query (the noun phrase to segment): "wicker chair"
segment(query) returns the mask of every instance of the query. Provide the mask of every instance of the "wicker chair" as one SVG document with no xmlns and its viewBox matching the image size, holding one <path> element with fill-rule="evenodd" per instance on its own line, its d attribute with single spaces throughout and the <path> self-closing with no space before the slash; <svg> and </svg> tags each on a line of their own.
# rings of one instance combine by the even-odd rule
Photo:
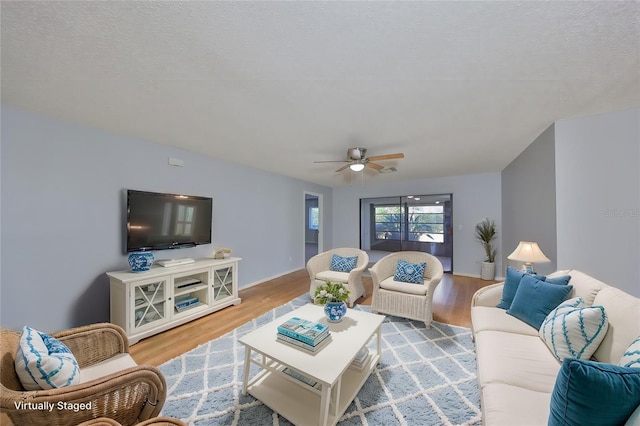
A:
<svg viewBox="0 0 640 426">
<path fill-rule="evenodd" d="M 310 279 L 310 295 L 313 300 L 316 287 L 328 280 L 334 282 L 342 282 L 347 284 L 350 294 L 347 303 L 349 307 L 353 307 L 354 302 L 359 298 L 365 294 L 364 286 L 362 282 L 362 274 L 368 265 L 369 259 L 368 254 L 360 249 L 350 248 L 336 248 L 316 255 L 310 258 L 306 266 Z M 333 253 L 345 257 L 358 256 L 356 267 L 349 272 L 338 272 L 330 270 L 331 261 Z"/>
<path fill-rule="evenodd" d="M 0 349 L 2 354 L 0 376 L 0 406 L 15 425 L 76 425 L 85 421 L 105 417 L 127 426 L 158 416 L 166 398 L 166 382 L 161 372 L 153 366 L 137 365 L 130 356 L 127 337 L 121 327 L 107 323 L 84 326 L 55 333 L 51 335 L 66 344 L 75 356 L 80 368 L 81 383 L 67 387 L 45 390 L 25 391 L 15 371 L 15 356 L 20 340 L 20 332 L 0 328 Z M 48 403 L 54 406 L 53 410 L 20 409 L 15 405 L 20 402 L 35 404 Z M 57 409 L 63 403 L 91 405 L 89 409 Z M 88 382 L 82 379 L 82 375 L 90 376 Z"/>
<path fill-rule="evenodd" d="M 434 291 L 441 280 L 443 275 L 443 266 L 437 258 L 427 253 L 412 251 L 403 251 L 390 254 L 377 261 L 369 270 L 371 274 L 373 283 L 372 308 L 373 313 L 382 313 L 425 322 L 425 327 L 430 328 L 433 317 L 432 303 Z M 396 281 L 393 280 L 399 258 L 410 263 L 426 263 L 424 275 L 424 286 Z"/>
</svg>

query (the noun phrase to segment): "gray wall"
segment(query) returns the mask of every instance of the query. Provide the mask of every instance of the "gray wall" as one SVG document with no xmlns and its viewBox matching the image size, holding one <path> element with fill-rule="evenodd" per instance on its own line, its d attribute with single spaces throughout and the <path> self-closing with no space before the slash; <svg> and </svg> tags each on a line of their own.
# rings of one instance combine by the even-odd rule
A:
<svg viewBox="0 0 640 426">
<path fill-rule="evenodd" d="M 417 180 L 398 183 L 375 183 L 375 177 L 371 177 L 364 185 L 356 185 L 333 189 L 333 215 L 334 219 L 333 236 L 334 247 L 344 246 L 359 247 L 360 238 L 359 207 L 359 199 L 366 198 L 409 195 L 416 194 L 434 194 L 453 193 L 453 273 L 461 275 L 480 276 L 481 263 L 485 257 L 481 244 L 475 240 L 474 225 L 487 217 L 495 220 L 499 234 L 502 230 L 501 205 L 501 180 L 500 173 L 481 174 Z M 498 253 L 496 264 L 497 276 L 502 269 L 502 249 L 499 237 L 496 242 Z"/>
<path fill-rule="evenodd" d="M 557 270 L 556 216 L 555 133 L 553 124 L 542 133 L 514 160 L 502 171 L 502 247 L 504 247 L 503 258 L 505 265 L 520 269 L 521 263 L 505 259 L 517 246 L 520 241 L 535 241 L 551 262 L 533 265 L 537 273 L 546 274 Z"/>
<path fill-rule="evenodd" d="M 640 108 L 627 110 L 568 120 L 558 121 L 555 126 L 556 168 L 558 267 L 579 269 L 609 284 L 640 297 Z"/>
<path fill-rule="evenodd" d="M 105 272 L 128 268 L 127 257 L 123 251 L 123 189 L 128 188 L 161 192 L 213 196 L 213 244 L 189 249 L 155 252 L 156 258 L 201 257 L 210 255 L 214 247 L 230 247 L 235 255 L 243 258 L 239 265 L 240 288 L 304 267 L 303 246 L 304 218 L 301 210 L 305 191 L 324 194 L 323 237 L 327 248 L 332 246 L 332 194 L 329 188 L 260 171 L 189 152 L 80 126 L 2 105 L 1 186 L 1 322 L 3 327 L 18 328 L 28 324 L 46 332 L 109 319 L 109 287 Z M 185 167 L 168 166 L 168 156 L 184 159 Z"/>
</svg>

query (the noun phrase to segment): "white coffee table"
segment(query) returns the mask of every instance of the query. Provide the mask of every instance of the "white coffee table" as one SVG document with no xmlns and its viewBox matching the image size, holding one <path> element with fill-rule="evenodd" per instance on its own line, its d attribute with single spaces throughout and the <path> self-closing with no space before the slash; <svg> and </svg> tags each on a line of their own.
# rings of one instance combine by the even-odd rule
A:
<svg viewBox="0 0 640 426">
<path fill-rule="evenodd" d="M 307 304 L 251 332 L 238 340 L 245 345 L 245 353 L 242 394 L 249 393 L 273 410 L 297 425 L 335 425 L 345 411 L 377 364 L 381 355 L 381 337 L 380 328 L 385 316 L 350 309 L 340 323 L 331 323 L 327 322 L 322 306 Z M 314 354 L 277 341 L 277 327 L 293 316 L 329 325 L 332 341 Z M 362 370 L 350 368 L 351 363 L 359 351 L 364 348 L 375 333 L 377 337 L 377 349 L 370 352 Z M 315 382 L 315 386 L 311 386 L 283 372 L 284 368 L 290 368 Z M 261 368 L 260 372 L 249 381 L 249 371 L 252 363 Z"/>
</svg>

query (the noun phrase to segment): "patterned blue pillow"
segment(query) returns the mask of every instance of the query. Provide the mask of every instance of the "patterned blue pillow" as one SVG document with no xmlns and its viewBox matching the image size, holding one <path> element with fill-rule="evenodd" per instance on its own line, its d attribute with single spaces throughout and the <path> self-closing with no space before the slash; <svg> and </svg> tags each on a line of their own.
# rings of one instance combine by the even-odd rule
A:
<svg viewBox="0 0 640 426">
<path fill-rule="evenodd" d="M 640 369 L 620 367 L 612 364 L 567 358 L 565 358 L 557 377 L 551 397 L 550 410 L 548 421 L 549 426 L 564 425 L 623 425 L 640 403 L 640 373 Z"/>
<path fill-rule="evenodd" d="M 40 332 L 29 327 L 24 327 L 20 338 L 20 342 L 15 359 L 15 366 L 16 372 L 25 390 L 37 390 L 58 388 L 78 384 L 80 380 L 79 366 L 74 356 L 66 345 L 53 337 Z"/>
<path fill-rule="evenodd" d="M 608 322 L 604 307 L 600 306 L 587 306 L 581 296 L 563 302 L 547 316 L 539 330 L 539 336 L 549 348 L 555 357 L 561 362 L 565 358 L 590 359 L 604 338 L 608 328 Z"/>
<path fill-rule="evenodd" d="M 397 262 L 396 270 L 393 279 L 396 281 L 419 284 L 424 284 L 424 273 L 426 266 L 426 262 L 415 264 L 410 263 L 400 259 Z"/>
<path fill-rule="evenodd" d="M 333 254 L 331 259 L 330 270 L 338 272 L 349 272 L 356 267 L 358 258 L 358 256 L 348 257 L 343 257 L 336 254 Z"/>
<path fill-rule="evenodd" d="M 640 368 L 640 336 L 634 340 L 626 350 L 621 359 L 618 365 L 625 367 Z"/>
</svg>

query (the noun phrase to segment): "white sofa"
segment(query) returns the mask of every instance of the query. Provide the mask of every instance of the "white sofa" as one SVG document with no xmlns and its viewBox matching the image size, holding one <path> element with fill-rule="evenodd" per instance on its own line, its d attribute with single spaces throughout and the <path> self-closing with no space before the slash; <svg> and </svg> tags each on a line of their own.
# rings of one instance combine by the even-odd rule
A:
<svg viewBox="0 0 640 426">
<path fill-rule="evenodd" d="M 550 412 L 551 397 L 556 379 L 562 364 L 558 361 L 538 334 L 538 330 L 496 307 L 501 299 L 504 283 L 499 283 L 482 288 L 474 295 L 471 308 L 472 330 L 476 346 L 478 379 L 480 388 L 482 419 L 484 425 L 547 425 Z M 549 277 L 570 275 L 573 289 L 567 298 L 582 297 L 587 305 L 599 305 L 604 306 L 609 326 L 604 338 L 592 357 L 599 362 L 617 364 L 628 347 L 640 334 L 640 299 L 608 285 L 577 270 L 566 270 L 553 273 Z"/>
</svg>

